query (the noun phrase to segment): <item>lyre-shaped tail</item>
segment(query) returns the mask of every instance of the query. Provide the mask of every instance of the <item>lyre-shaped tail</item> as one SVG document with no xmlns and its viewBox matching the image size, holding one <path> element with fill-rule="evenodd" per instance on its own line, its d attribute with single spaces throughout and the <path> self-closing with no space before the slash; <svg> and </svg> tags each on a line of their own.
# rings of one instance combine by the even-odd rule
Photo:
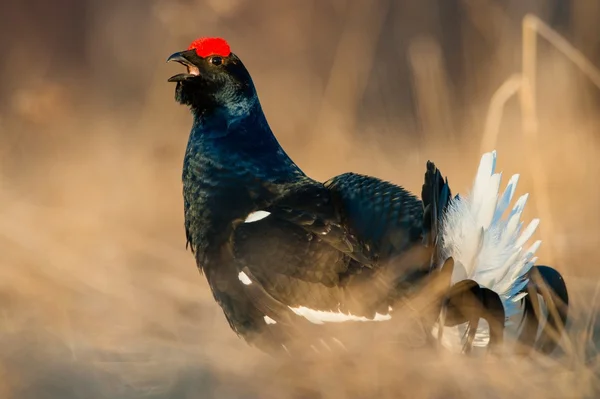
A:
<svg viewBox="0 0 600 399">
<path fill-rule="evenodd" d="M 525 227 L 521 217 L 528 199 L 528 194 L 521 195 L 510 208 L 520 175 L 513 175 L 509 180 L 505 190 L 500 194 L 501 173 L 496 173 L 496 152 L 492 151 L 482 156 L 473 186 L 469 194 L 451 199 L 443 216 L 436 238 L 440 247 L 439 259 L 453 258 L 455 267 L 452 279 L 454 284 L 467 280 L 474 281 L 481 287 L 498 295 L 504 308 L 506 320 L 521 313 L 521 303 L 525 305 L 523 316 L 522 331 L 518 339 L 526 346 L 531 347 L 536 340 L 539 319 L 533 313 L 539 313 L 539 302 L 536 295 L 541 295 L 546 305 L 557 309 L 550 315 L 539 340 L 540 349 L 547 353 L 555 347 L 555 341 L 550 342 L 548 328 L 561 332 L 566 321 L 568 306 L 568 293 L 561 274 L 551 268 L 534 266 L 537 260 L 535 255 L 541 244 L 539 240 L 528 244 L 539 225 L 539 219 L 533 219 Z M 485 345 L 489 337 L 489 328 L 477 328 L 477 336 L 471 338 L 475 345 Z M 535 295 L 529 298 L 528 293 Z"/>
</svg>

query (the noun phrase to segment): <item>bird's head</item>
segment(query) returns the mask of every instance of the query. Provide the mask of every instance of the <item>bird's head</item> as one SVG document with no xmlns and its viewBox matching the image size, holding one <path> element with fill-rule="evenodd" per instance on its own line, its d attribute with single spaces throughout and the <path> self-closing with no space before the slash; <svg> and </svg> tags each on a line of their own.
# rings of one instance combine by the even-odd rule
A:
<svg viewBox="0 0 600 399">
<path fill-rule="evenodd" d="M 201 38 L 192 42 L 187 50 L 172 54 L 167 60 L 177 62 L 187 67 L 187 73 L 183 73 L 170 77 L 168 81 L 177 83 L 175 98 L 179 103 L 190 106 L 193 111 L 203 113 L 207 111 L 219 110 L 228 112 L 232 116 L 241 116 L 249 111 L 256 100 L 256 94 L 252 80 L 249 73 L 239 58 L 231 52 L 229 44 L 223 38 Z"/>
</svg>

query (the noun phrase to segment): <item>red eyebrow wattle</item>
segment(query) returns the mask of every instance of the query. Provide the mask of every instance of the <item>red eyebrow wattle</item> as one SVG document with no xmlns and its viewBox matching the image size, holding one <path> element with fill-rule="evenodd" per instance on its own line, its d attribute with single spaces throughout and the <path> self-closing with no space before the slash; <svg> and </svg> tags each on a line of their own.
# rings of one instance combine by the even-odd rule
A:
<svg viewBox="0 0 600 399">
<path fill-rule="evenodd" d="M 188 50 L 194 49 L 198 56 L 205 58 L 209 56 L 216 55 L 224 57 L 228 57 L 231 53 L 230 47 L 228 43 L 224 39 L 220 38 L 204 37 L 205 38 L 200 38 L 192 42 L 189 47 Z"/>
</svg>

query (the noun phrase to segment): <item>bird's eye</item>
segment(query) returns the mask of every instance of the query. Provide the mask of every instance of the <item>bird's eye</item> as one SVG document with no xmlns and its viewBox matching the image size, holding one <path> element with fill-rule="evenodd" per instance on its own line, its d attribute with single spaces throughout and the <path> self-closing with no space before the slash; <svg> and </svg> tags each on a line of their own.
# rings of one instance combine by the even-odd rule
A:
<svg viewBox="0 0 600 399">
<path fill-rule="evenodd" d="M 213 65 L 217 66 L 221 65 L 223 61 L 221 57 L 215 56 L 216 57 L 211 57 L 210 61 Z"/>
</svg>

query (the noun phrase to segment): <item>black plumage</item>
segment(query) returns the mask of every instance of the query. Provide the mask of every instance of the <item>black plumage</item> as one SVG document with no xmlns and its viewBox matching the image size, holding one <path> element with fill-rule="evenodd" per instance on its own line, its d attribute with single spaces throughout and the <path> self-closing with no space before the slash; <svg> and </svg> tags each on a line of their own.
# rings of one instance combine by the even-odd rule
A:
<svg viewBox="0 0 600 399">
<path fill-rule="evenodd" d="M 169 79 L 177 83 L 176 100 L 190 107 L 194 118 L 183 166 L 183 191 L 187 242 L 195 255 L 198 268 L 205 274 L 215 299 L 222 308 L 231 328 L 248 341 L 264 349 L 280 349 L 294 338 L 296 328 L 310 323 L 310 319 L 299 315 L 298 308 L 344 313 L 370 320 L 388 316 L 400 299 L 413 293 L 427 277 L 440 269 L 435 257 L 436 237 L 443 213 L 450 200 L 450 189 L 435 166 L 429 162 L 422 194 L 423 202 L 402 187 L 368 176 L 351 173 L 342 174 L 322 183 L 307 177 L 279 145 L 267 122 L 250 75 L 239 58 L 217 39 L 204 39 L 195 43 L 190 50 L 172 55 L 170 59 L 185 65 L 189 72 Z M 265 218 L 246 224 L 246 219 L 255 212 L 264 212 Z M 469 321 L 467 316 L 457 321 Z"/>
</svg>

